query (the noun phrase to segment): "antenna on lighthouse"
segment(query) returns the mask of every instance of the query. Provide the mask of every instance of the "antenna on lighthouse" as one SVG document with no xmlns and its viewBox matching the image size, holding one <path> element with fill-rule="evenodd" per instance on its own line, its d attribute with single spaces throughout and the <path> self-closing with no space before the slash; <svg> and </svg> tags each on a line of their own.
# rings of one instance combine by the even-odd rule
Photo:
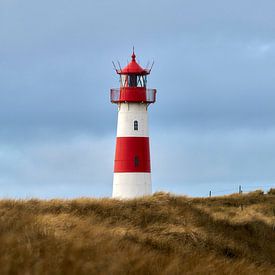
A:
<svg viewBox="0 0 275 275">
<path fill-rule="evenodd" d="M 132 61 L 135 61 L 136 56 L 135 53 L 135 49 L 133 45 L 133 50 L 132 54 L 131 58 L 132 56 Z M 139 60 L 136 61 L 139 63 Z M 127 61 L 128 63 L 128 60 Z"/>
<path fill-rule="evenodd" d="M 113 60 L 112 63 L 115 71 L 118 72 L 118 71 L 114 62 Z"/>
<path fill-rule="evenodd" d="M 149 70 L 149 74 L 150 73 L 154 65 L 154 59 L 152 63 L 152 64 Z"/>
<path fill-rule="evenodd" d="M 120 62 L 118 60 L 117 62 L 121 72 L 122 69 L 121 68 Z"/>
</svg>

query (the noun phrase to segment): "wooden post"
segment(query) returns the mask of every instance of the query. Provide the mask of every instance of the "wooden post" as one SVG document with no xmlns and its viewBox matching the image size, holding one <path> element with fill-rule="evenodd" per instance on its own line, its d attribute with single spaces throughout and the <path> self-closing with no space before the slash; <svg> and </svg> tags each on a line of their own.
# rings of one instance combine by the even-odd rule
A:
<svg viewBox="0 0 275 275">
<path fill-rule="evenodd" d="M 241 184 L 240 186 L 239 184 L 239 194 L 242 194 Z"/>
</svg>

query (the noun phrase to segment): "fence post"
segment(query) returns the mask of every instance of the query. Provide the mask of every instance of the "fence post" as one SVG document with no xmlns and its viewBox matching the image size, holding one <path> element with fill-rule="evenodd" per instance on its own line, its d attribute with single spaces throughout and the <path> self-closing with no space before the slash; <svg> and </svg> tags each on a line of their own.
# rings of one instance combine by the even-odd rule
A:
<svg viewBox="0 0 275 275">
<path fill-rule="evenodd" d="M 240 186 L 239 184 L 239 194 L 242 194 L 241 184 Z"/>
<path fill-rule="evenodd" d="M 212 194 L 211 193 L 211 189 L 209 192 L 209 196 L 210 198 Z"/>
</svg>

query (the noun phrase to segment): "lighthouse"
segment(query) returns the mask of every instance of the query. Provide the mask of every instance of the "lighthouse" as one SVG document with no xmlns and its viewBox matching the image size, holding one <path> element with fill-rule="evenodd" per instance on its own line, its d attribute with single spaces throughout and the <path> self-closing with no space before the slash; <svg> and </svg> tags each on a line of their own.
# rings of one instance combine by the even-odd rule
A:
<svg viewBox="0 0 275 275">
<path fill-rule="evenodd" d="M 150 73 L 151 69 L 145 69 L 140 66 L 136 60 L 136 56 L 133 50 L 130 63 L 124 68 L 115 69 L 120 79 L 120 89 L 111 89 L 110 98 L 111 102 L 117 104 L 118 108 L 117 133 L 114 166 L 113 189 L 112 197 L 117 198 L 126 199 L 144 196 L 152 194 L 151 174 L 150 153 L 148 123 L 148 108 L 150 104 L 155 102 L 156 98 L 156 89 L 147 89 L 147 77 Z"/>
</svg>

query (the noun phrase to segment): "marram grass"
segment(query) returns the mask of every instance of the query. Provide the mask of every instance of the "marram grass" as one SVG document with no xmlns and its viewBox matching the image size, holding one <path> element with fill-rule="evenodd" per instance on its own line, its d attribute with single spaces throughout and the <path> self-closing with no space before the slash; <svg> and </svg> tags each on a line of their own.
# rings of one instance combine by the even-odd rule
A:
<svg viewBox="0 0 275 275">
<path fill-rule="evenodd" d="M 162 193 L 140 199 L 125 201 L 106 199 L 95 199 L 83 198 L 72 200 L 0 200 L 0 275 L 11 274 L 93 274 L 275 274 L 275 197 L 274 190 L 267 194 L 256 192 L 244 195 L 233 195 L 221 197 L 203 198 L 191 198 Z"/>
</svg>

